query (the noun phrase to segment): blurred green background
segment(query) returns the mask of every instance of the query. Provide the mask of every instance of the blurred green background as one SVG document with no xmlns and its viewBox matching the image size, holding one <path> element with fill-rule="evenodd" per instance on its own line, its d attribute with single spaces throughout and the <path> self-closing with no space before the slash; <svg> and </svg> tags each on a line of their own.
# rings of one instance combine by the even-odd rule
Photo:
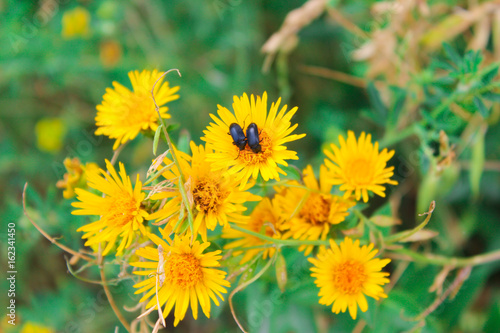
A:
<svg viewBox="0 0 500 333">
<path fill-rule="evenodd" d="M 292 122 L 300 124 L 296 133 L 308 133 L 305 138 L 289 145 L 301 158 L 293 163 L 301 169 L 311 162 L 317 168 L 323 159 L 322 146 L 349 130 L 371 132 L 374 138 L 391 144 L 397 155 L 389 162 L 396 166 L 395 176 L 401 186 L 390 189 L 396 199 L 395 210 L 403 222 L 402 228 L 411 228 L 432 199 L 438 202 L 430 227 L 441 235 L 425 247 L 449 256 L 468 256 L 500 248 L 500 165 L 498 107 L 492 104 L 486 127 L 475 126 L 451 113 L 448 118 L 421 123 L 416 134 L 396 139 L 415 120 L 425 118 L 419 110 L 432 110 L 459 87 L 451 85 L 430 97 L 421 98 L 423 87 L 435 78 L 430 58 L 443 56 L 440 42 L 449 42 L 463 55 L 473 37 L 481 32 L 477 17 L 464 28 L 465 33 L 447 36 L 440 24 L 453 14 L 453 6 L 480 6 L 484 1 L 431 1 L 432 16 L 425 16 L 418 1 L 410 1 L 416 14 L 409 17 L 374 17 L 377 1 L 325 1 L 326 11 L 298 30 L 295 48 L 279 50 L 268 72 L 262 71 L 266 57 L 260 47 L 279 29 L 289 12 L 303 5 L 305 1 L 223 0 L 193 1 L 92 0 L 84 1 L 0 1 L 0 198 L 2 218 L 2 268 L 6 260 L 6 223 L 16 222 L 17 286 L 17 327 L 13 329 L 3 321 L 0 330 L 15 332 L 32 322 L 57 332 L 111 332 L 118 323 L 98 285 L 82 282 L 68 274 L 63 252 L 49 243 L 22 214 L 22 188 L 27 181 L 29 213 L 48 233 L 75 249 L 83 245 L 75 230 L 87 220 L 70 214 L 71 205 L 54 185 L 66 172 L 62 163 L 65 157 L 78 157 L 83 163 L 94 161 L 102 167 L 104 158 L 111 158 L 113 141 L 94 136 L 96 107 L 114 80 L 130 88 L 127 74 L 130 70 L 179 68 L 182 78 L 170 73 L 166 80 L 181 87 L 179 100 L 169 103 L 172 124 L 180 125 L 171 133 L 175 142 L 200 141 L 201 134 L 220 104 L 230 108 L 233 95 L 268 93 L 270 102 L 282 98 L 287 105 L 300 107 Z M 404 319 L 422 312 L 435 298 L 427 291 L 441 267 L 410 264 L 381 307 L 370 302 L 370 310 L 362 316 L 367 326 L 360 327 L 345 314 L 335 315 L 317 303 L 317 289 L 308 277 L 308 264 L 301 253 L 286 253 L 290 279 L 286 292 L 281 294 L 271 273 L 236 297 L 240 318 L 252 332 L 334 332 L 343 331 L 398 332 L 410 330 L 418 324 Z M 423 332 L 500 332 L 500 271 L 498 262 L 476 268 L 454 300 L 447 300 L 427 318 Z M 214 309 L 213 319 L 185 320 L 175 331 L 171 326 L 165 332 L 238 332 L 227 305 Z M 119 157 L 131 171 L 144 173 L 153 156 L 150 138 L 131 142 Z M 431 172 L 439 153 L 433 153 L 441 128 L 447 132 L 451 143 L 462 147 L 456 163 L 442 174 Z M 423 36 L 422 53 L 413 56 L 411 42 L 399 33 L 394 40 L 376 32 L 394 28 L 395 20 L 402 20 L 402 30 L 423 34 L 434 26 L 439 47 L 430 47 L 430 36 Z M 378 55 L 389 62 L 374 72 L 378 59 L 353 56 L 351 52 L 377 40 L 401 62 L 392 62 L 390 56 Z M 400 91 L 407 93 L 398 110 L 413 110 L 412 116 L 398 118 L 391 132 L 377 112 L 385 106 L 395 110 Z M 118 304 L 133 307 L 139 298 L 131 295 L 131 284 L 126 281 L 112 288 Z M 490 34 L 481 49 L 486 62 L 497 60 L 498 35 Z M 353 75 L 346 79 L 313 74 L 308 65 Z M 338 12 L 367 35 L 362 39 L 338 20 Z M 374 198 L 369 209 L 391 212 L 387 199 Z M 498 26 L 498 9 L 483 14 Z M 419 69 L 405 76 L 401 74 L 407 63 Z M 378 79 L 377 89 L 367 89 L 366 81 Z M 471 134 L 468 142 L 464 133 L 474 133 L 484 131 L 482 140 Z M 2 278 L 2 309 L 7 285 Z M 462 107 L 473 115 L 479 111 Z M 471 169 L 480 176 L 471 176 Z M 43 332 L 41 326 L 33 332 Z"/>
</svg>

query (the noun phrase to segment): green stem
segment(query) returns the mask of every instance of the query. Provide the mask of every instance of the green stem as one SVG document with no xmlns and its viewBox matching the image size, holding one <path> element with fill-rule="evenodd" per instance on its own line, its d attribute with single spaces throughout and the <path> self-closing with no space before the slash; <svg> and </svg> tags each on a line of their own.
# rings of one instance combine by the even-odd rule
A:
<svg viewBox="0 0 500 333">
<path fill-rule="evenodd" d="M 170 164 L 164 167 L 160 170 L 158 171 L 150 178 L 142 185 L 145 186 L 146 186 L 155 180 L 160 176 L 166 171 L 172 167 L 175 163 L 170 163 Z"/>
<path fill-rule="evenodd" d="M 382 148 L 388 147 L 393 145 L 413 135 L 418 135 L 418 125 L 414 124 L 400 131 L 388 133 L 389 134 L 383 137 L 379 142 L 379 147 Z"/>
<path fill-rule="evenodd" d="M 496 81 L 485 86 L 477 89 L 473 89 L 465 93 L 465 94 L 455 91 L 443 102 L 435 109 L 431 112 L 431 116 L 435 119 L 448 107 L 453 103 L 460 97 L 466 97 L 472 95 L 478 96 L 495 88 L 500 87 L 500 81 Z"/>
<path fill-rule="evenodd" d="M 232 300 L 235 294 L 240 291 L 244 289 L 249 285 L 254 282 L 259 278 L 268 270 L 271 265 L 276 259 L 279 252 L 279 248 L 275 253 L 274 255 L 260 271 L 254 276 L 249 280 L 241 284 L 234 289 L 230 294 L 228 298 L 230 309 L 234 319 L 241 330 L 246 333 L 246 332 L 237 318 L 236 314 L 235 313 L 233 304 Z"/>
<path fill-rule="evenodd" d="M 157 80 L 154 84 L 152 88 L 151 93 L 155 107 L 155 109 L 158 115 L 159 122 L 161 123 L 163 132 L 167 141 L 168 146 L 172 155 L 175 164 L 176 164 L 179 171 L 179 189 L 187 211 L 188 215 L 189 226 L 192 233 L 192 240 L 193 238 L 193 232 L 194 230 L 193 225 L 193 221 L 194 221 L 189 201 L 187 200 L 187 196 L 184 185 L 185 183 L 183 173 L 178 159 L 177 158 L 175 151 L 170 139 L 169 135 L 162 117 L 159 111 L 159 107 L 156 102 L 154 95 L 154 89 L 158 81 L 170 72 L 172 71 L 176 71 L 180 77 L 181 75 L 178 69 L 170 69 L 162 74 Z"/>
<path fill-rule="evenodd" d="M 495 261 L 500 260 L 500 250 L 495 251 L 471 257 L 466 258 L 460 257 L 447 257 L 438 255 L 430 254 L 421 254 L 405 248 L 398 249 L 391 249 L 386 251 L 409 257 L 405 260 L 410 260 L 422 263 L 434 265 L 438 265 L 458 267 L 475 266 L 489 263 Z"/>
<path fill-rule="evenodd" d="M 324 245 L 328 246 L 330 241 L 326 240 L 289 240 L 277 239 L 272 237 L 266 236 L 256 232 L 246 229 L 234 224 L 230 224 L 231 228 L 242 232 L 260 239 L 268 241 L 278 245 L 285 246 L 290 246 L 313 245 Z"/>
<path fill-rule="evenodd" d="M 389 236 L 384 238 L 385 244 L 389 244 L 398 242 L 403 241 L 413 235 L 424 228 L 429 222 L 432 216 L 432 214 L 435 208 L 435 201 L 432 201 L 429 207 L 429 210 L 425 213 L 419 215 L 426 215 L 426 216 L 425 220 L 416 227 L 410 230 L 407 230 L 393 234 Z"/>
</svg>

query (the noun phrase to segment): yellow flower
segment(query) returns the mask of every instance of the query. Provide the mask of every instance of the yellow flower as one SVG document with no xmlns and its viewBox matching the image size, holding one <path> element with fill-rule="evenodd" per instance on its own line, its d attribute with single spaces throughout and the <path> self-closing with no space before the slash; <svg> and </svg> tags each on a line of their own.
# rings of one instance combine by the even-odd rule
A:
<svg viewBox="0 0 500 333">
<path fill-rule="evenodd" d="M 28 322 L 25 323 L 20 331 L 20 333 L 52 333 L 55 331 L 52 329 L 39 324 L 28 321 Z"/>
<path fill-rule="evenodd" d="M 89 27 L 91 18 L 89 12 L 85 8 L 81 7 L 77 7 L 67 11 L 63 14 L 62 21 L 62 36 L 67 39 L 69 39 L 80 36 L 81 37 L 87 37 L 90 35 L 90 31 Z"/>
<path fill-rule="evenodd" d="M 162 73 L 155 70 L 152 71 L 144 70 L 140 73 L 137 71 L 132 71 L 128 73 L 130 79 L 132 84 L 133 92 L 117 82 L 113 82 L 114 89 L 107 88 L 101 104 L 97 106 L 96 124 L 98 128 L 95 133 L 97 135 L 105 135 L 112 139 L 117 139 L 112 149 L 117 149 L 119 145 L 135 138 L 140 132 L 150 130 L 155 132 L 159 125 L 158 115 L 155 108 L 151 94 L 153 86 Z M 178 86 L 170 88 L 168 82 L 162 83 L 163 78 L 156 84 L 154 92 L 155 99 L 159 107 L 161 117 L 166 119 L 171 117 L 167 112 L 169 107 L 161 106 L 169 102 L 178 99 L 180 95 L 174 94 L 180 89 Z"/>
<path fill-rule="evenodd" d="M 333 303 L 332 310 L 333 313 L 345 312 L 347 308 L 352 318 L 356 319 L 358 306 L 363 313 L 368 309 L 368 305 L 365 295 L 376 299 L 388 297 L 383 290 L 382 286 L 390 281 L 388 278 L 389 273 L 381 272 L 382 268 L 390 262 L 390 259 L 372 259 L 379 250 L 373 250 L 374 245 L 372 244 L 359 247 L 359 239 L 354 242 L 350 238 L 346 237 L 339 247 L 334 241 L 330 240 L 331 248 L 319 254 L 317 259 L 313 258 L 307 259 L 313 264 L 311 276 L 316 278 L 315 283 L 320 290 L 318 295 L 320 296 L 319 304 L 323 304 L 329 306 Z"/>
<path fill-rule="evenodd" d="M 357 142 L 353 132 L 348 130 L 348 137 L 346 142 L 342 136 L 339 136 L 340 148 L 333 144 L 330 145 L 333 152 L 326 150 L 324 152 L 329 159 L 325 159 L 325 163 L 331 173 L 331 182 L 335 185 L 341 185 L 340 190 L 345 192 L 344 197 L 349 197 L 354 192 L 356 200 L 360 200 L 362 195 L 364 203 L 368 201 L 368 190 L 382 197 L 385 197 L 385 188 L 382 184 L 398 185 L 398 182 L 389 178 L 394 174 L 394 167 L 386 167 L 388 160 L 394 155 L 394 151 L 389 151 L 385 148 L 379 153 L 378 142 L 371 144 L 371 134 L 366 135 L 363 131 Z"/>
<path fill-rule="evenodd" d="M 291 126 L 290 120 L 297 110 L 297 106 L 286 112 L 286 105 L 279 110 L 281 99 L 272 104 L 268 114 L 267 105 L 267 93 L 264 92 L 263 96 L 249 97 L 245 93 L 240 99 L 235 95 L 233 105 L 234 115 L 226 108 L 218 105 L 218 117 L 211 115 L 215 123 L 211 123 L 204 132 L 205 137 L 201 138 L 212 146 L 216 152 L 206 156 L 212 162 L 215 169 L 229 169 L 230 174 L 237 174 L 238 178 L 243 180 L 242 187 L 252 176 L 255 180 L 260 172 L 264 180 L 275 179 L 280 180 L 279 173 L 287 175 L 277 164 L 288 166 L 286 159 L 298 159 L 296 152 L 288 150 L 284 144 L 302 138 L 306 134 L 290 135 L 298 125 Z M 261 152 L 253 152 L 248 145 L 241 151 L 233 143 L 233 139 L 229 133 L 229 128 L 232 123 L 239 124 L 246 135 L 246 129 L 252 122 L 257 125 L 260 142 Z"/>
<path fill-rule="evenodd" d="M 240 187 L 240 181 L 224 170 L 213 171 L 212 163 L 208 162 L 206 156 L 214 151 L 210 148 L 204 148 L 202 145 L 198 146 L 191 141 L 192 157 L 179 151 L 175 151 L 183 174 L 186 181 L 185 186 L 188 198 L 193 202 L 193 211 L 194 219 L 193 223 L 194 237 L 200 234 L 203 240 L 207 241 L 207 229 L 212 230 L 219 224 L 224 227 L 228 221 L 242 223 L 248 219 L 241 214 L 247 209 L 242 205 L 248 201 L 255 201 L 261 198 L 246 191 L 250 186 Z M 180 191 L 167 187 L 165 191 L 152 196 L 152 200 L 161 200 L 171 198 L 161 209 L 150 215 L 149 220 L 163 220 L 168 219 L 168 225 L 178 234 L 183 226 L 178 222 L 182 204 L 182 197 Z M 167 180 L 171 180 L 178 184 L 179 170 L 175 164 L 167 171 L 163 175 Z M 165 158 L 163 162 L 167 165 L 173 163 L 169 158 Z M 182 217 L 187 218 L 187 213 Z"/>
<path fill-rule="evenodd" d="M 65 137 L 67 129 L 64 123 L 61 119 L 57 118 L 43 118 L 36 123 L 35 128 L 35 132 L 37 140 L 37 145 L 40 150 L 51 153 L 57 153 L 62 149 L 64 137 Z"/>
<path fill-rule="evenodd" d="M 257 232 L 276 239 L 282 239 L 281 226 L 281 221 L 275 204 L 268 198 L 264 198 L 254 209 L 250 216 L 248 223 L 242 226 L 244 228 L 250 231 Z M 262 246 L 263 248 L 258 248 L 246 249 L 242 251 L 235 251 L 232 255 L 237 256 L 243 253 L 244 254 L 239 264 L 243 264 L 261 254 L 263 259 L 271 258 L 274 254 L 276 249 L 275 247 L 264 247 L 267 245 L 272 245 L 273 243 L 251 235 L 241 231 L 233 229 L 228 225 L 223 231 L 222 238 L 231 239 L 238 239 L 224 246 L 225 249 L 241 248 Z"/>
<path fill-rule="evenodd" d="M 163 317 L 167 317 L 175 305 L 174 317 L 175 315 L 174 327 L 183 319 L 189 306 L 196 321 L 198 315 L 198 302 L 206 317 L 210 318 L 211 300 L 219 307 L 217 296 L 223 301 L 222 293 L 227 293 L 225 287 L 230 287 L 230 283 L 225 280 L 226 272 L 212 267 L 220 267 L 220 250 L 204 253 L 211 243 L 206 242 L 202 243 L 195 241 L 190 245 L 190 235 L 180 237 L 176 235 L 173 242 L 162 232 L 165 241 L 153 234 L 149 234 L 150 238 L 158 247 L 148 247 L 137 249 L 136 254 L 150 261 L 144 261 L 131 263 L 132 266 L 144 268 L 147 270 L 133 272 L 138 275 L 149 277 L 133 286 L 138 289 L 135 294 L 147 292 L 138 302 L 143 302 L 149 299 L 146 308 L 158 309 L 164 305 L 163 312 Z"/>
<path fill-rule="evenodd" d="M 65 199 L 69 199 L 75 196 L 75 188 L 87 188 L 86 184 L 87 180 L 86 175 L 89 172 L 96 172 L 98 169 L 98 165 L 92 162 L 88 162 L 85 166 L 81 164 L 80 160 L 76 158 L 71 159 L 66 157 L 63 163 L 67 171 L 64 175 L 62 180 L 57 181 L 56 187 L 64 189 L 63 196 Z"/>
<path fill-rule="evenodd" d="M 73 206 L 80 209 L 72 211 L 72 215 L 93 215 L 100 216 L 99 220 L 86 225 L 76 230 L 85 232 L 82 238 L 87 240 L 85 245 L 90 246 L 101 243 L 107 243 L 103 251 L 104 256 L 115 246 L 117 238 L 121 238 L 117 251 L 117 256 L 121 254 L 125 248 L 129 247 L 137 233 L 145 235 L 146 231 L 143 221 L 148 215 L 141 205 L 145 197 L 138 175 L 134 189 L 126 172 L 123 164 L 119 162 L 119 176 L 109 161 L 105 160 L 108 173 L 101 169 L 97 171 L 87 173 L 88 186 L 103 193 L 104 197 L 79 188 L 75 189 L 79 202 L 72 203 Z"/>
<path fill-rule="evenodd" d="M 349 213 L 347 210 L 354 205 L 354 202 L 330 193 L 332 186 L 328 181 L 327 171 L 325 166 L 321 164 L 320 171 L 319 185 L 312 168 L 309 164 L 303 171 L 303 179 L 305 188 L 295 187 L 286 188 L 282 193 L 276 196 L 282 211 L 284 222 L 282 227 L 285 231 L 284 238 L 291 237 L 295 239 L 306 240 L 326 240 L 330 231 L 331 225 L 335 225 L 341 223 Z M 304 251 L 306 256 L 310 254 L 313 249 L 314 245 L 301 245 L 298 251 Z M 300 185 L 296 182 L 291 182 L 292 185 Z"/>
</svg>

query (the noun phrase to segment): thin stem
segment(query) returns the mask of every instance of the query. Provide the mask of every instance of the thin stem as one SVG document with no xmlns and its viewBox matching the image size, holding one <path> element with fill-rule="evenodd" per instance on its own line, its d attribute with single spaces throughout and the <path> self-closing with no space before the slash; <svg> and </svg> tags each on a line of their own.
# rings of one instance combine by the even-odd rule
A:
<svg viewBox="0 0 500 333">
<path fill-rule="evenodd" d="M 349 20 L 344 16 L 343 16 L 341 12 L 337 10 L 332 7 L 328 7 L 327 10 L 328 14 L 340 25 L 345 29 L 358 37 L 362 38 L 364 40 L 368 39 L 369 37 L 364 31 L 355 24 Z"/>
<path fill-rule="evenodd" d="M 278 239 L 271 237 L 246 229 L 234 224 L 230 224 L 231 228 L 253 236 L 263 240 L 265 240 L 281 246 L 289 246 L 312 245 L 324 245 L 329 246 L 329 240 L 288 240 Z"/>
<path fill-rule="evenodd" d="M 496 81 L 485 86 L 477 89 L 473 89 L 465 93 L 455 91 L 447 98 L 435 109 L 431 113 L 432 118 L 436 119 L 443 111 L 453 103 L 460 97 L 466 97 L 470 95 L 474 95 L 477 96 L 489 91 L 495 88 L 500 87 L 500 81 Z"/>
<path fill-rule="evenodd" d="M 179 161 L 177 157 L 173 146 L 164 122 L 159 111 L 159 107 L 156 102 L 154 94 L 154 89 L 157 83 L 166 75 L 172 71 L 176 71 L 181 78 L 181 72 L 177 69 L 170 69 L 162 74 L 156 81 L 153 86 L 151 92 L 152 97 L 158 117 L 159 122 L 161 123 L 163 132 L 165 136 L 167 143 L 172 155 L 174 162 L 177 166 L 179 171 L 179 188 L 180 192 L 188 213 L 189 226 L 191 230 L 191 240 L 193 240 L 193 221 L 194 221 L 191 209 L 187 196 L 184 185 L 184 177 Z"/>
<path fill-rule="evenodd" d="M 394 133 L 387 133 L 389 134 L 383 137 L 379 142 L 379 147 L 382 148 L 388 147 L 393 145 L 413 135 L 418 135 L 418 126 L 414 124 L 400 131 L 398 131 Z"/>
<path fill-rule="evenodd" d="M 114 312 L 117 317 L 122 324 L 129 333 L 130 331 L 130 325 L 123 316 L 119 310 L 117 306 L 107 285 L 106 279 L 104 271 L 104 267 L 102 264 L 102 256 L 99 252 L 100 255 L 98 261 L 99 259 L 99 269 L 103 288 L 110 305 Z"/>
<path fill-rule="evenodd" d="M 146 186 L 155 180 L 160 176 L 167 170 L 171 168 L 175 163 L 170 163 L 170 164 L 164 167 L 160 170 L 158 171 L 150 178 L 142 185 L 145 186 Z"/>
<path fill-rule="evenodd" d="M 235 313 L 234 308 L 232 301 L 232 299 L 237 292 L 241 290 L 242 290 L 262 276 L 276 259 L 279 252 L 278 248 L 274 255 L 267 263 L 262 269 L 262 270 L 249 280 L 242 284 L 241 284 L 234 289 L 231 293 L 228 298 L 231 312 L 238 326 L 241 330 L 242 332 L 246 333 L 246 332 L 237 318 Z"/>
<path fill-rule="evenodd" d="M 416 262 L 434 265 L 447 265 L 455 267 L 477 266 L 500 260 L 500 250 L 490 252 L 467 258 L 459 257 L 448 257 L 432 254 L 421 254 L 405 248 L 400 248 L 398 249 L 388 249 L 387 254 L 393 253 L 396 254 L 395 259 L 414 261 Z"/>
<path fill-rule="evenodd" d="M 110 161 L 111 165 L 114 165 L 116 162 L 121 152 L 128 142 L 126 142 L 118 147 L 113 153 L 113 155 Z M 108 173 L 109 175 L 109 172 Z"/>
<path fill-rule="evenodd" d="M 312 66 L 303 66 L 299 67 L 304 73 L 328 79 L 334 80 L 357 87 L 364 88 L 367 86 L 366 80 L 358 77 L 353 76 L 349 74 L 333 70 L 327 68 Z"/>
<path fill-rule="evenodd" d="M 23 204 L 23 210 L 24 214 L 36 229 L 48 240 L 53 244 L 54 244 L 64 251 L 65 251 L 75 256 L 85 260 L 89 262 L 93 262 L 96 260 L 92 258 L 80 253 L 73 250 L 58 242 L 41 228 L 42 227 L 39 227 L 29 215 L 26 208 L 26 190 L 28 185 L 27 181 L 24 187 L 22 196 Z"/>
<path fill-rule="evenodd" d="M 100 273 L 102 285 L 109 303 L 112 309 L 116 316 L 128 332 L 130 332 L 130 325 L 123 316 L 118 308 L 108 287 L 104 271 L 103 259 L 102 252 L 102 248 L 101 243 L 99 243 L 97 257 L 97 262 Z M 122 144 L 118 149 L 114 151 L 111 161 L 110 160 L 111 166 L 115 164 L 120 154 L 124 147 Z M 103 199 L 107 194 L 103 193 L 102 195 Z M 107 170 L 107 174 L 109 175 L 109 170 Z"/>
<path fill-rule="evenodd" d="M 429 222 L 431 218 L 436 205 L 435 200 L 430 203 L 429 209 L 428 211 L 422 214 L 418 214 L 421 216 L 426 215 L 426 219 L 416 227 L 410 230 L 406 230 L 389 236 L 385 238 L 384 239 L 385 243 L 388 244 L 394 243 L 398 242 L 403 241 L 416 233 L 424 228 Z"/>
<path fill-rule="evenodd" d="M 438 296 L 434 302 L 426 309 L 420 314 L 413 318 L 409 319 L 415 321 L 420 321 L 424 319 L 433 312 L 447 299 L 449 295 L 458 290 L 465 280 L 467 280 L 470 275 L 471 271 L 471 265 L 461 269 L 452 283 L 446 290 L 445 292 Z"/>
<path fill-rule="evenodd" d="M 296 181 L 294 180 L 287 179 L 282 181 L 271 183 L 272 182 L 268 183 L 257 184 L 254 186 L 263 187 L 269 187 L 280 186 L 293 188 L 297 188 L 301 189 L 306 190 L 309 192 L 316 193 L 323 193 L 321 190 L 317 189 L 313 189 L 308 187 L 304 185 L 290 184 L 290 181 Z"/>
</svg>

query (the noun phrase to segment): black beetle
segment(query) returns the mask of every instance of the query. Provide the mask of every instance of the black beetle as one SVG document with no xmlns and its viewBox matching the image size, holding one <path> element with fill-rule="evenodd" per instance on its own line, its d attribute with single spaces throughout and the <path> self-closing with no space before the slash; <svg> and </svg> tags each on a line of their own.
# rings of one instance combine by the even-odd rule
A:
<svg viewBox="0 0 500 333">
<path fill-rule="evenodd" d="M 258 153 L 262 152 L 262 151 L 259 139 L 259 133 L 257 125 L 255 123 L 251 123 L 247 128 L 246 132 L 247 142 L 249 146 L 254 153 Z"/>
<path fill-rule="evenodd" d="M 245 149 L 246 143 L 247 145 L 247 140 L 241 126 L 236 123 L 232 123 L 229 127 L 229 133 L 227 134 L 230 134 L 233 140 L 233 145 L 236 145 L 239 149 L 240 151 Z"/>
</svg>

